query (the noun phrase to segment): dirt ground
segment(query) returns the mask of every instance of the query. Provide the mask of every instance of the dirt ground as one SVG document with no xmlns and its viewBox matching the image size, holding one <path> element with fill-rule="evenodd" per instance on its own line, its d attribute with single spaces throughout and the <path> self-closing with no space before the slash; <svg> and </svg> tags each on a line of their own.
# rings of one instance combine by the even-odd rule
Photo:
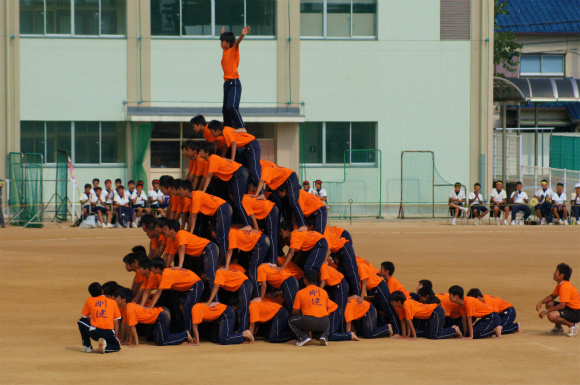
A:
<svg viewBox="0 0 580 385">
<path fill-rule="evenodd" d="M 434 341 L 422 339 L 414 341 L 381 339 L 356 342 L 331 342 L 328 347 L 310 346 L 299 348 L 287 344 L 277 345 L 258 340 L 253 345 L 221 346 L 207 342 L 197 346 L 158 347 L 144 342 L 136 349 L 123 348 L 120 353 L 103 355 L 80 353 L 81 342 L 76 322 L 88 294 L 87 287 L 90 282 L 113 280 L 128 286 L 134 275 L 126 273 L 121 258 L 136 244 L 148 245 L 148 240 L 141 229 L 88 229 L 46 227 L 42 229 L 0 228 L 0 384 L 156 383 L 165 383 L 243 384 L 256 383 L 283 384 L 302 382 L 320 384 L 368 384 L 397 383 L 418 384 L 580 384 L 580 337 L 550 336 L 543 332 L 551 326 L 538 318 L 534 305 L 553 290 L 552 272 L 558 263 L 566 262 L 575 269 L 571 282 L 580 288 L 580 227 L 548 226 L 505 227 L 460 225 L 452 227 L 442 222 L 397 221 L 348 223 L 334 221 L 351 232 L 356 252 L 377 266 L 387 259 L 396 264 L 395 276 L 413 292 L 419 279 L 432 279 L 436 292 L 445 292 L 452 283 L 462 285 L 466 290 L 476 286 L 486 293 L 502 297 L 514 304 L 524 333 L 473 341 L 450 340 Z"/>
</svg>

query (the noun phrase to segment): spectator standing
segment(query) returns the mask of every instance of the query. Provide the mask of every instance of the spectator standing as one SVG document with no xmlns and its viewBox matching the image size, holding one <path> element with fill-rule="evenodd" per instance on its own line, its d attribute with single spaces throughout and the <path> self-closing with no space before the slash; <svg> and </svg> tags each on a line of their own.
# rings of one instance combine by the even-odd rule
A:
<svg viewBox="0 0 580 385">
<path fill-rule="evenodd" d="M 317 196 L 326 204 L 324 205 L 328 205 L 327 194 L 326 190 L 322 188 L 322 184 L 321 180 L 316 180 L 315 183 L 315 187 L 316 187 L 315 191 Z"/>
<path fill-rule="evenodd" d="M 0 181 L 0 226 L 1 228 L 5 228 L 5 224 L 4 219 L 2 208 L 2 200 L 3 182 L 4 182 L 1 178 Z"/>
</svg>

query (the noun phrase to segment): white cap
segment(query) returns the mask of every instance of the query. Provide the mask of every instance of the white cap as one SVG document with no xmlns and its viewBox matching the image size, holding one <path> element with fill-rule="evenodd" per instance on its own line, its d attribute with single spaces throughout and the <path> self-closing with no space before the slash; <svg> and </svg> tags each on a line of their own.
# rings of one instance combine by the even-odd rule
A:
<svg viewBox="0 0 580 385">
<path fill-rule="evenodd" d="M 575 184 L 575 188 L 580 188 L 580 183 L 576 183 L 578 184 Z"/>
</svg>

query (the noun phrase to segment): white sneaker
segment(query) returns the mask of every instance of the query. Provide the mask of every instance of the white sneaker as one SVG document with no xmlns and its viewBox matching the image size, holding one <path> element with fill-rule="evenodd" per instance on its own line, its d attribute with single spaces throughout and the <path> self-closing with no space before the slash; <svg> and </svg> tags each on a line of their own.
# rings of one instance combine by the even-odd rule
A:
<svg viewBox="0 0 580 385">
<path fill-rule="evenodd" d="M 107 224 L 103 223 L 101 224 L 102 228 L 107 228 L 108 227 Z"/>
<path fill-rule="evenodd" d="M 550 223 L 547 224 L 549 225 L 554 225 L 554 222 L 550 222 Z"/>
<path fill-rule="evenodd" d="M 517 225 L 517 222 L 514 220 L 512 220 L 511 225 L 513 226 Z M 505 221 L 504 222 L 505 224 Z"/>
<path fill-rule="evenodd" d="M 112 228 L 116 227 L 112 224 L 110 223 L 105 226 L 108 228 Z"/>
<path fill-rule="evenodd" d="M 137 228 L 138 226 L 136 222 L 132 222 L 131 228 L 132 227 L 133 228 Z"/>
<path fill-rule="evenodd" d="M 497 227 L 498 226 L 500 225 L 500 221 L 499 218 L 496 217 L 495 219 Z"/>
<path fill-rule="evenodd" d="M 454 219 L 453 218 L 451 225 L 455 226 L 456 224 L 456 220 Z"/>
<path fill-rule="evenodd" d="M 554 328 L 550 330 L 546 330 L 546 333 L 549 334 L 557 334 L 557 335 L 561 334 L 565 334 L 563 327 L 559 328 L 554 327 Z"/>
<path fill-rule="evenodd" d="M 564 224 L 565 226 L 569 225 L 568 221 L 566 220 L 564 220 Z"/>
<path fill-rule="evenodd" d="M 475 223 L 474 223 L 477 227 L 480 223 L 480 219 L 476 218 L 475 219 Z"/>
<path fill-rule="evenodd" d="M 104 354 L 107 344 L 103 337 L 98 340 L 98 346 L 96 350 L 95 351 L 96 353 L 100 353 Z"/>
<path fill-rule="evenodd" d="M 571 225 L 576 225 L 576 218 L 572 217 L 574 218 L 571 218 Z"/>
<path fill-rule="evenodd" d="M 466 211 L 469 210 L 465 207 L 460 207 L 460 210 Z"/>
<path fill-rule="evenodd" d="M 563 220 L 561 219 L 558 221 L 559 225 L 563 225 Z"/>
<path fill-rule="evenodd" d="M 130 227 L 130 223 L 128 222 L 127 222 L 121 227 L 128 228 Z"/>
<path fill-rule="evenodd" d="M 102 227 L 102 223 L 99 221 L 97 221 L 97 227 Z"/>
<path fill-rule="evenodd" d="M 525 225 L 525 223 L 523 219 L 519 222 L 519 225 L 523 225 L 521 226 Z"/>
<path fill-rule="evenodd" d="M 509 222 L 508 224 L 507 220 L 504 219 L 503 224 L 505 225 L 509 225 Z"/>
<path fill-rule="evenodd" d="M 544 218 L 542 218 L 540 222 L 540 225 L 546 225 L 546 222 Z"/>
<path fill-rule="evenodd" d="M 569 327 L 569 330 L 568 337 L 575 337 L 577 333 L 579 325 L 578 323 L 575 323 L 573 326 Z"/>
<path fill-rule="evenodd" d="M 312 340 L 310 339 L 312 338 L 306 338 L 305 340 L 297 342 L 296 345 L 296 346 L 300 347 L 305 345 Z"/>
<path fill-rule="evenodd" d="M 321 346 L 328 346 L 328 342 L 326 338 L 322 337 L 319 340 Z"/>
<path fill-rule="evenodd" d="M 81 348 L 81 352 L 92 353 L 93 353 L 93 349 L 92 346 L 86 347 L 83 346 L 82 350 Z"/>
</svg>

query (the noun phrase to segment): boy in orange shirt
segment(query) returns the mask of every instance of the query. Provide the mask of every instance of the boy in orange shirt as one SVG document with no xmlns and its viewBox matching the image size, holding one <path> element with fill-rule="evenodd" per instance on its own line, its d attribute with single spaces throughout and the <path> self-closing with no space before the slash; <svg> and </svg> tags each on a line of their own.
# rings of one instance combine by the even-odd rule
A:
<svg viewBox="0 0 580 385">
<path fill-rule="evenodd" d="M 328 340 L 331 341 L 359 341 L 359 340 L 354 331 L 344 332 L 344 323 L 345 319 L 344 314 L 338 311 L 338 306 L 336 303 L 329 299 L 329 306 L 328 310 L 329 314 L 329 331 Z"/>
<path fill-rule="evenodd" d="M 375 307 L 369 302 L 365 300 L 361 301 L 359 296 L 350 296 L 348 300 L 345 311 L 346 332 L 352 332 L 354 339 L 358 340 L 353 331 L 353 321 L 358 330 L 362 330 L 364 338 L 369 339 L 386 337 L 390 337 L 393 334 L 391 325 L 387 324 L 387 325 L 378 326 L 377 319 L 377 312 Z"/>
<path fill-rule="evenodd" d="M 553 292 L 536 305 L 536 310 L 540 311 L 541 307 L 545 304 L 545 310 L 538 315 L 542 320 L 546 315 L 550 322 L 555 324 L 553 329 L 546 331 L 549 334 L 565 334 L 562 325 L 565 325 L 569 327 L 568 337 L 572 337 L 576 336 L 580 320 L 580 295 L 578 290 L 569 282 L 572 272 L 570 266 L 564 263 L 560 263 L 556 268 L 553 274 L 553 279 L 557 284 Z M 554 301 L 560 296 L 560 301 Z"/>
<path fill-rule="evenodd" d="M 283 270 L 292 259 L 296 251 L 302 251 L 306 259 L 304 263 L 303 270 L 313 270 L 317 273 L 325 260 L 328 250 L 328 243 L 322 234 L 314 231 L 304 231 L 294 230 L 294 227 L 290 221 L 286 220 L 280 224 L 280 234 L 282 239 L 290 241 L 289 251 L 282 267 Z"/>
<path fill-rule="evenodd" d="M 436 304 L 426 304 L 415 301 L 409 298 L 401 291 L 396 291 L 391 293 L 390 299 L 392 307 L 403 309 L 399 316 L 401 321 L 401 338 L 416 339 L 417 335 L 413 321 L 414 319 L 423 320 L 427 320 L 427 338 L 432 339 L 443 339 L 455 336 L 462 337 L 461 333 L 458 326 L 453 326 L 448 328 L 444 328 L 445 316 L 445 310 L 440 306 Z"/>
<path fill-rule="evenodd" d="M 222 136 L 226 145 L 223 150 L 222 156 L 225 157 L 228 147 L 231 151 L 230 160 L 236 160 L 244 166 L 248 168 L 249 174 L 249 182 L 256 186 L 258 185 L 261 178 L 261 168 L 260 164 L 261 152 L 261 147 L 259 141 L 252 135 L 240 131 L 228 126 L 223 126 L 218 120 L 213 120 L 208 124 L 208 128 L 215 138 Z"/>
<path fill-rule="evenodd" d="M 246 338 L 251 344 L 254 340 L 253 334 L 249 330 L 245 330 L 241 333 L 234 333 L 234 327 L 236 315 L 233 309 L 229 306 L 217 302 L 213 302 L 208 305 L 204 303 L 199 303 L 194 306 L 191 311 L 191 317 L 193 325 L 194 342 L 193 345 L 197 346 L 200 342 L 198 325 L 203 322 L 211 322 L 216 321 L 213 325 L 218 327 L 218 340 L 213 342 L 218 342 L 222 345 L 241 344 Z"/>
<path fill-rule="evenodd" d="M 149 305 L 148 308 L 153 308 L 157 303 L 164 290 L 174 290 L 181 293 L 186 292 L 186 297 L 183 306 L 184 329 L 189 330 L 191 326 L 191 310 L 195 304 L 199 301 L 203 292 L 203 282 L 196 274 L 189 270 L 176 268 L 167 268 L 164 260 L 160 258 L 154 258 L 151 262 L 151 272 L 161 276 L 160 282 L 158 288 Z M 176 315 L 179 309 L 174 309 Z"/>
<path fill-rule="evenodd" d="M 288 313 L 286 309 L 277 303 L 269 301 L 262 301 L 261 298 L 254 298 L 251 302 L 249 307 L 250 321 L 249 330 L 253 335 L 256 331 L 256 323 L 268 324 L 264 327 L 269 329 L 268 339 L 270 343 L 281 343 L 289 341 L 293 339 L 293 335 L 288 326 Z"/>
<path fill-rule="evenodd" d="M 395 271 L 395 267 L 393 263 L 389 261 L 381 262 L 381 267 L 379 273 L 387 283 L 387 284 L 391 293 L 396 291 L 400 291 L 404 293 L 407 298 L 411 298 L 410 295 L 411 293 L 404 288 L 404 287 L 393 275 Z"/>
<path fill-rule="evenodd" d="M 237 162 L 225 159 L 215 155 L 215 149 L 211 143 L 204 143 L 201 148 L 200 153 L 200 157 L 208 162 L 208 172 L 205 183 L 201 190 L 202 192 L 206 191 L 212 177 L 214 176 L 228 183 L 231 192 L 233 196 L 233 203 L 238 215 L 239 223 L 249 228 L 251 225 L 250 220 L 242 205 L 243 195 L 247 193 L 248 183 L 248 173 L 247 169 Z"/>
<path fill-rule="evenodd" d="M 103 294 L 103 289 L 99 283 L 95 282 L 90 285 L 88 289 L 91 296 L 86 302 L 81 313 L 82 317 L 78 322 L 79 330 L 81 335 L 83 346 L 82 351 L 89 353 L 93 352 L 91 340 L 98 341 L 98 347 L 95 351 L 98 353 L 108 353 L 120 351 L 120 343 L 115 334 L 119 329 L 119 320 L 121 316 L 118 306 L 114 300 L 106 298 Z"/>
<path fill-rule="evenodd" d="M 129 272 L 135 272 L 134 280 L 131 286 L 131 289 L 134 294 L 138 294 L 137 293 L 142 284 L 145 279 L 138 271 L 138 262 L 140 258 L 134 253 L 130 253 L 123 257 L 123 262 L 128 273 Z"/>
<path fill-rule="evenodd" d="M 321 266 L 318 277 L 320 281 L 320 288 L 326 290 L 330 299 L 337 304 L 339 316 L 341 320 L 338 330 L 340 332 L 344 331 L 344 322 L 341 322 L 344 316 L 348 298 L 349 288 L 344 275 L 328 264 L 328 259 Z"/>
<path fill-rule="evenodd" d="M 464 308 L 467 319 L 467 330 L 464 330 L 463 334 L 468 336 L 461 339 L 478 339 L 487 337 L 493 334 L 500 339 L 502 329 L 498 313 L 494 311 L 491 307 L 476 299 L 468 296 L 464 296 L 464 291 L 462 287 L 455 285 L 449 288 L 449 300 L 453 303 L 459 305 Z"/>
<path fill-rule="evenodd" d="M 204 303 L 209 306 L 217 297 L 218 291 L 220 287 L 229 292 L 236 293 L 237 291 L 238 299 L 237 313 L 241 331 L 248 330 L 250 323 L 249 308 L 252 295 L 252 286 L 251 282 L 245 274 L 232 268 L 231 264 L 229 269 L 223 268 L 223 267 L 217 270 L 213 287 L 208 300 Z"/>
<path fill-rule="evenodd" d="M 308 332 L 317 332 L 321 333 L 319 340 L 322 346 L 327 346 L 330 324 L 328 315 L 329 307 L 329 301 L 328 294 L 322 289 L 316 286 L 317 272 L 313 270 L 306 270 L 303 279 L 306 287 L 298 292 L 294 301 L 292 316 L 288 321 L 290 327 L 299 340 L 295 346 L 302 346 L 311 341 Z"/>
<path fill-rule="evenodd" d="M 241 83 L 239 79 L 238 68 L 240 60 L 239 45 L 244 37 L 252 30 L 247 26 L 242 29 L 240 36 L 237 41 L 233 32 L 225 32 L 225 28 L 221 28 L 220 43 L 223 53 L 221 63 L 224 74 L 224 91 L 223 106 L 222 110 L 224 122 L 227 126 L 237 128 L 246 127 L 239 112 L 239 106 L 241 97 L 242 89 Z"/>
<path fill-rule="evenodd" d="M 255 197 L 247 194 L 243 196 L 242 204 L 246 212 L 249 216 L 255 230 L 260 230 L 258 223 L 259 219 L 264 225 L 266 235 L 270 238 L 269 263 L 276 263 L 277 257 L 279 237 L 279 211 L 275 203 L 266 199 L 258 199 Z"/>
<path fill-rule="evenodd" d="M 139 267 L 138 267 L 140 274 L 146 278 L 143 282 L 138 294 L 135 298 L 136 302 L 140 303 L 142 307 L 146 305 L 152 290 L 156 290 L 158 289 L 161 277 L 158 275 L 151 272 L 151 261 L 148 259 L 140 259 L 139 262 Z"/>
<path fill-rule="evenodd" d="M 467 320 L 464 307 L 452 302 L 448 293 L 433 294 L 439 301 L 439 305 L 444 309 L 446 314 L 444 328 L 450 327 L 454 325 L 458 326 L 463 333 L 466 333 L 467 329 Z M 418 297 L 422 303 L 427 303 L 427 299 L 431 297 L 432 291 L 429 287 L 423 286 L 418 291 Z"/>
<path fill-rule="evenodd" d="M 499 314 L 500 320 L 500 324 L 502 328 L 501 334 L 521 333 L 519 323 L 514 322 L 516 318 L 516 311 L 512 304 L 498 297 L 490 295 L 484 294 L 477 288 L 471 288 L 467 294 L 467 296 L 476 298 L 491 307 Z"/>
<path fill-rule="evenodd" d="M 292 311 L 292 307 L 295 301 L 295 297 L 299 287 L 298 282 L 289 270 L 280 269 L 276 264 L 264 263 L 257 268 L 257 281 L 260 285 L 260 297 L 263 301 L 266 297 L 266 293 L 268 284 L 277 289 L 281 289 L 284 297 L 284 305 L 290 314 Z"/>
<path fill-rule="evenodd" d="M 327 209 L 325 204 L 317 197 L 301 189 L 299 193 L 298 203 L 306 221 L 310 219 L 314 222 L 314 230 L 324 235 L 327 221 Z M 288 196 L 287 185 L 282 185 L 276 191 L 279 197 L 282 199 Z"/>
</svg>

